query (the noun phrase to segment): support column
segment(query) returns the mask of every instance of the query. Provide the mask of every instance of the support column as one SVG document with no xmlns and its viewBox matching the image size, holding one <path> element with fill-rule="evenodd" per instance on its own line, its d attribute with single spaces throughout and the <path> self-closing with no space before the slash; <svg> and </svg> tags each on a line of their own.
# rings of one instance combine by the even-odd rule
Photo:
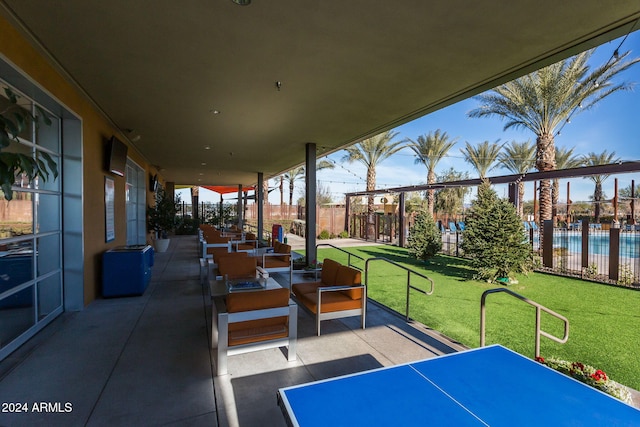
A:
<svg viewBox="0 0 640 427">
<path fill-rule="evenodd" d="M 305 201 L 305 246 L 307 263 L 317 258 L 316 247 L 316 225 L 317 221 L 316 212 L 316 144 L 312 143 L 307 143 L 305 147 Z"/>
<path fill-rule="evenodd" d="M 553 268 L 553 233 L 554 229 L 553 224 L 553 220 L 544 220 L 542 227 L 542 234 L 545 236 L 542 242 L 543 258 L 543 266 L 549 268 Z"/>
<path fill-rule="evenodd" d="M 345 194 L 345 214 L 344 229 L 347 233 L 348 236 L 351 236 L 350 223 L 350 196 L 347 194 Z"/>
<path fill-rule="evenodd" d="M 509 202 L 513 204 L 518 212 L 519 212 L 519 185 L 517 182 L 513 182 L 508 184 L 508 186 Z"/>
<path fill-rule="evenodd" d="M 257 214 L 257 236 L 259 241 L 264 238 L 263 226 L 264 214 L 264 190 L 263 192 L 264 177 L 262 172 L 259 172 L 258 175 L 257 184 L 255 192 L 256 196 Z"/>
<path fill-rule="evenodd" d="M 240 184 L 238 185 L 237 202 L 237 224 L 240 229 L 244 228 L 243 227 L 244 219 L 244 213 L 242 207 L 242 194 L 243 196 L 242 190 L 243 186 Z"/>
<path fill-rule="evenodd" d="M 398 226 L 399 230 L 398 237 L 398 247 L 405 247 L 406 234 L 405 225 L 406 221 L 405 214 L 405 192 L 401 192 L 399 196 L 399 203 L 398 214 L 399 222 Z"/>
</svg>

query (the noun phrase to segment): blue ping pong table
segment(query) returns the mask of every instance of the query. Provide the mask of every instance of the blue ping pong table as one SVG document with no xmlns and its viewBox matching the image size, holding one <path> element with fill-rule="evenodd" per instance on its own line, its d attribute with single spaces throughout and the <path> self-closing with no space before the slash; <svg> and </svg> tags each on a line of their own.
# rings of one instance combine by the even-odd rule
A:
<svg viewBox="0 0 640 427">
<path fill-rule="evenodd" d="M 279 389 L 278 402 L 289 425 L 306 427 L 317 426 L 515 426 L 640 426 L 640 411 L 610 396 L 499 345 L 494 345 L 410 363 Z"/>
</svg>

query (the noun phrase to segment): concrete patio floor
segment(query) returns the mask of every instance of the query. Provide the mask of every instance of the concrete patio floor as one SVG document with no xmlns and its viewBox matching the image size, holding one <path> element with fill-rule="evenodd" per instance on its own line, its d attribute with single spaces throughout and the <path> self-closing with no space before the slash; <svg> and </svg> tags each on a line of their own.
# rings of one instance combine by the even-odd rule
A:
<svg viewBox="0 0 640 427">
<path fill-rule="evenodd" d="M 27 412 L 0 412 L 0 426 L 266 426 L 286 425 L 276 401 L 277 388 L 390 365 L 427 358 L 460 350 L 462 346 L 419 324 L 407 323 L 401 318 L 369 301 L 366 330 L 360 330 L 358 318 L 326 321 L 322 323 L 322 336 L 316 337 L 313 317 L 299 309 L 297 362 L 288 362 L 282 350 L 272 349 L 229 357 L 229 375 L 216 377 L 213 354 L 209 343 L 211 306 L 208 290 L 200 285 L 196 239 L 192 236 L 173 237 L 168 253 L 156 254 L 151 283 L 143 296 L 97 300 L 80 312 L 65 313 L 0 364 L 0 402 L 26 404 Z M 42 412 L 34 410 L 42 402 L 46 403 Z"/>
</svg>

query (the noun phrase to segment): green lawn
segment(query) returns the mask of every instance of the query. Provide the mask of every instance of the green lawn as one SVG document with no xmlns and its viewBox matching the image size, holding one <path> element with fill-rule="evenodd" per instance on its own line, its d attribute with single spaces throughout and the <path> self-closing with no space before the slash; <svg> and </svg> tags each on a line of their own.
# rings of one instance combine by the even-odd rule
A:
<svg viewBox="0 0 640 427">
<path fill-rule="evenodd" d="M 614 380 L 636 389 L 640 389 L 640 292 L 590 282 L 538 273 L 533 273 L 528 276 L 518 276 L 519 284 L 509 286 L 510 290 L 527 297 L 568 318 L 570 323 L 569 341 L 563 345 L 541 337 L 541 355 L 582 362 L 603 370 Z M 351 252 L 366 258 L 382 256 L 411 267 L 435 280 L 435 293 L 429 297 L 413 291 L 411 295 L 410 317 L 470 347 L 479 347 L 480 298 L 483 291 L 497 286 L 472 280 L 472 273 L 464 259 L 441 255 L 426 263 L 409 258 L 406 249 L 390 246 L 347 248 Z M 535 308 L 506 294 L 490 294 L 487 299 L 487 344 L 499 343 L 530 357 L 534 357 Z M 406 291 L 406 273 L 393 265 L 373 260 L 369 265 L 368 296 L 404 314 Z M 541 329 L 562 337 L 562 322 L 543 313 Z M 319 248 L 318 259 L 331 258 L 346 264 L 347 255 L 336 250 Z M 421 278 L 411 281 L 414 286 L 427 289 L 427 283 Z M 356 259 L 358 267 L 364 267 L 364 263 Z"/>
</svg>

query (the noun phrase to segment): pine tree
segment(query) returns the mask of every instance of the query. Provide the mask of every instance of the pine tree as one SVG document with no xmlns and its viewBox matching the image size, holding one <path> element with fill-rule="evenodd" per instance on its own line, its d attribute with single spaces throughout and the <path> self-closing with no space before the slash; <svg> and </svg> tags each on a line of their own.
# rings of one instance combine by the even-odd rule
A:
<svg viewBox="0 0 640 427">
<path fill-rule="evenodd" d="M 426 260 L 439 252 L 442 248 L 442 239 L 441 234 L 432 216 L 427 210 L 423 208 L 418 213 L 414 225 L 410 228 L 410 232 L 407 241 L 407 247 L 410 255 L 418 259 Z"/>
<path fill-rule="evenodd" d="M 462 248 L 466 257 L 470 258 L 472 267 L 476 270 L 476 278 L 491 281 L 497 278 L 508 278 L 511 272 L 527 272 L 530 268 L 531 259 L 530 248 L 525 239 L 524 228 L 515 208 L 509 201 L 499 198 L 488 181 L 484 181 L 478 188 L 478 196 L 472 203 L 469 215 L 467 216 L 463 236 Z"/>
</svg>

